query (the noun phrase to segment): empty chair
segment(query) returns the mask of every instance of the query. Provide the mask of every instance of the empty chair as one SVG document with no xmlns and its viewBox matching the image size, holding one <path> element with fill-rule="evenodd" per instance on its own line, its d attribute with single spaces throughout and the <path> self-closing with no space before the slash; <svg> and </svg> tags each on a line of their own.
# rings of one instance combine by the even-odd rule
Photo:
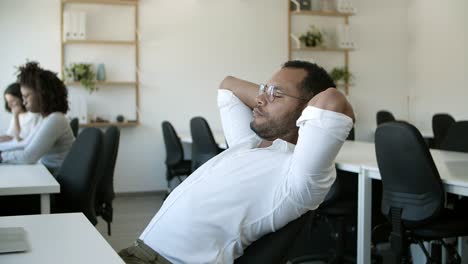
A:
<svg viewBox="0 0 468 264">
<path fill-rule="evenodd" d="M 207 122 L 204 118 L 200 117 L 195 117 L 190 120 L 190 125 L 192 140 L 192 171 L 194 171 L 203 164 L 207 161 L 221 152 L 221 150 L 218 146 L 214 138 L 211 130 Z"/>
<path fill-rule="evenodd" d="M 120 134 L 120 130 L 115 126 L 110 126 L 104 134 L 99 160 L 96 171 L 100 180 L 97 187 L 96 196 L 96 212 L 97 216 L 101 216 L 107 223 L 108 229 L 108 235 L 111 235 L 111 229 L 110 225 L 113 219 L 113 209 L 112 202 L 115 197 L 113 182 L 114 184 L 114 171 L 118 153 Z"/>
<path fill-rule="evenodd" d="M 439 148 L 444 150 L 464 152 L 468 152 L 468 121 L 460 121 L 452 124 L 449 128 L 439 147 Z"/>
<path fill-rule="evenodd" d="M 60 193 L 54 196 L 54 202 L 52 208 L 52 213 L 78 212 L 82 212 L 89 220 L 93 225 L 97 224 L 95 208 L 95 197 L 97 185 L 100 180 L 96 171 L 96 167 L 99 157 L 102 141 L 102 132 L 96 128 L 85 128 L 79 135 L 72 146 L 56 176 L 57 180 L 60 185 Z"/>
<path fill-rule="evenodd" d="M 171 191 L 170 186 L 170 181 L 174 178 L 178 176 L 179 182 L 183 182 L 181 176 L 188 175 L 191 173 L 191 160 L 184 160 L 184 153 L 180 138 L 178 136 L 173 126 L 168 121 L 164 121 L 162 124 L 163 135 L 166 152 L 166 158 L 165 163 L 167 168 L 166 172 L 166 176 L 168 187 L 168 193 Z"/>
<path fill-rule="evenodd" d="M 378 126 L 384 123 L 389 122 L 395 121 L 395 118 L 391 112 L 384 110 L 380 110 L 382 111 L 378 111 L 376 115 L 377 125 Z"/>
<path fill-rule="evenodd" d="M 451 115 L 442 113 L 440 114 L 435 114 L 432 118 L 432 127 L 434 138 L 434 148 L 440 148 L 440 145 L 445 137 L 446 134 L 450 126 L 455 123 L 455 120 Z"/>
<path fill-rule="evenodd" d="M 393 122 L 381 125 L 377 128 L 375 146 L 378 165 L 383 184 L 382 204 L 381 209 L 383 214 L 389 218 L 392 226 L 392 232 L 390 238 L 391 247 L 395 257 L 395 263 L 407 263 L 409 258 L 408 251 L 410 243 L 418 243 L 427 257 L 429 263 L 435 263 L 433 257 L 438 255 L 439 251 L 434 246 L 431 257 L 421 242 L 435 240 L 446 247 L 449 258 L 458 263 L 459 257 L 453 246 L 445 243 L 442 239 L 452 237 L 464 236 L 468 235 L 468 219 L 455 211 L 444 208 L 445 200 L 445 192 L 436 166 L 420 132 L 412 125 L 402 122 Z"/>
<path fill-rule="evenodd" d="M 70 120 L 70 126 L 74 136 L 76 138 L 78 134 L 79 126 L 79 122 L 78 118 L 74 118 Z"/>
</svg>

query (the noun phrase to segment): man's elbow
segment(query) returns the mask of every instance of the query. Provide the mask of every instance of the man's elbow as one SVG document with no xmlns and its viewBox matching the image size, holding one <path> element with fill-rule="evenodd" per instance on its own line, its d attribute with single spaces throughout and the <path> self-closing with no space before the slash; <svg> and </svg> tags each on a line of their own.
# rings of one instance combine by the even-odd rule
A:
<svg viewBox="0 0 468 264">
<path fill-rule="evenodd" d="M 335 88 L 328 88 L 328 89 L 318 94 L 313 98 L 310 101 L 308 105 L 312 106 L 326 110 L 332 111 L 344 114 L 355 120 L 353 108 L 344 95 Z"/>
<path fill-rule="evenodd" d="M 232 76 L 226 76 L 223 80 L 218 88 L 219 89 L 227 89 L 229 90 L 230 85 L 229 85 L 235 78 Z"/>
</svg>

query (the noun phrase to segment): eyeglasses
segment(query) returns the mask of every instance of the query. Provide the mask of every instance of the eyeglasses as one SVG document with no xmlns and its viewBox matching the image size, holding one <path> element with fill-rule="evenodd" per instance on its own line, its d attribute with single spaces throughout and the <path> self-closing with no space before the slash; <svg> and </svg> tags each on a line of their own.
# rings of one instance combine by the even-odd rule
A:
<svg viewBox="0 0 468 264">
<path fill-rule="evenodd" d="M 286 94 L 282 92 L 278 91 L 278 87 L 272 85 L 260 84 L 259 89 L 259 91 L 258 95 L 260 95 L 264 94 L 267 99 L 268 103 L 272 103 L 276 97 L 282 96 L 286 96 L 301 100 L 309 100 L 307 99 L 302 97 L 298 97 Z"/>
</svg>

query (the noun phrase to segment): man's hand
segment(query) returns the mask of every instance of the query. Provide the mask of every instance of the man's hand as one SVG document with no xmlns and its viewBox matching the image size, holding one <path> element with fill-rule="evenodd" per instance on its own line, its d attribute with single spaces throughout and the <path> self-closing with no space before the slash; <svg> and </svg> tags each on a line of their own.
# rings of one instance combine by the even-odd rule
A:
<svg viewBox="0 0 468 264">
<path fill-rule="evenodd" d="M 355 120 L 354 112 L 351 104 L 347 100 L 345 96 L 335 88 L 328 88 L 328 89 L 318 94 L 311 99 L 308 103 L 308 105 L 323 109 L 341 113 L 346 115 L 353 119 L 353 123 Z"/>
</svg>

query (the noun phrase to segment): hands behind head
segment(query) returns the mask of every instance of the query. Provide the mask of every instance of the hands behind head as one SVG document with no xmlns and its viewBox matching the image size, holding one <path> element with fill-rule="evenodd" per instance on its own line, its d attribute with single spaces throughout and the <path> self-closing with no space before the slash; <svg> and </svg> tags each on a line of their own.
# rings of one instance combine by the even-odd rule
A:
<svg viewBox="0 0 468 264">
<path fill-rule="evenodd" d="M 355 119 L 353 108 L 344 95 L 335 88 L 329 88 L 326 90 L 321 92 L 313 97 L 308 103 L 309 106 L 312 106 L 326 110 L 337 112 L 344 114 L 348 116 L 353 119 L 354 123 Z"/>
</svg>

